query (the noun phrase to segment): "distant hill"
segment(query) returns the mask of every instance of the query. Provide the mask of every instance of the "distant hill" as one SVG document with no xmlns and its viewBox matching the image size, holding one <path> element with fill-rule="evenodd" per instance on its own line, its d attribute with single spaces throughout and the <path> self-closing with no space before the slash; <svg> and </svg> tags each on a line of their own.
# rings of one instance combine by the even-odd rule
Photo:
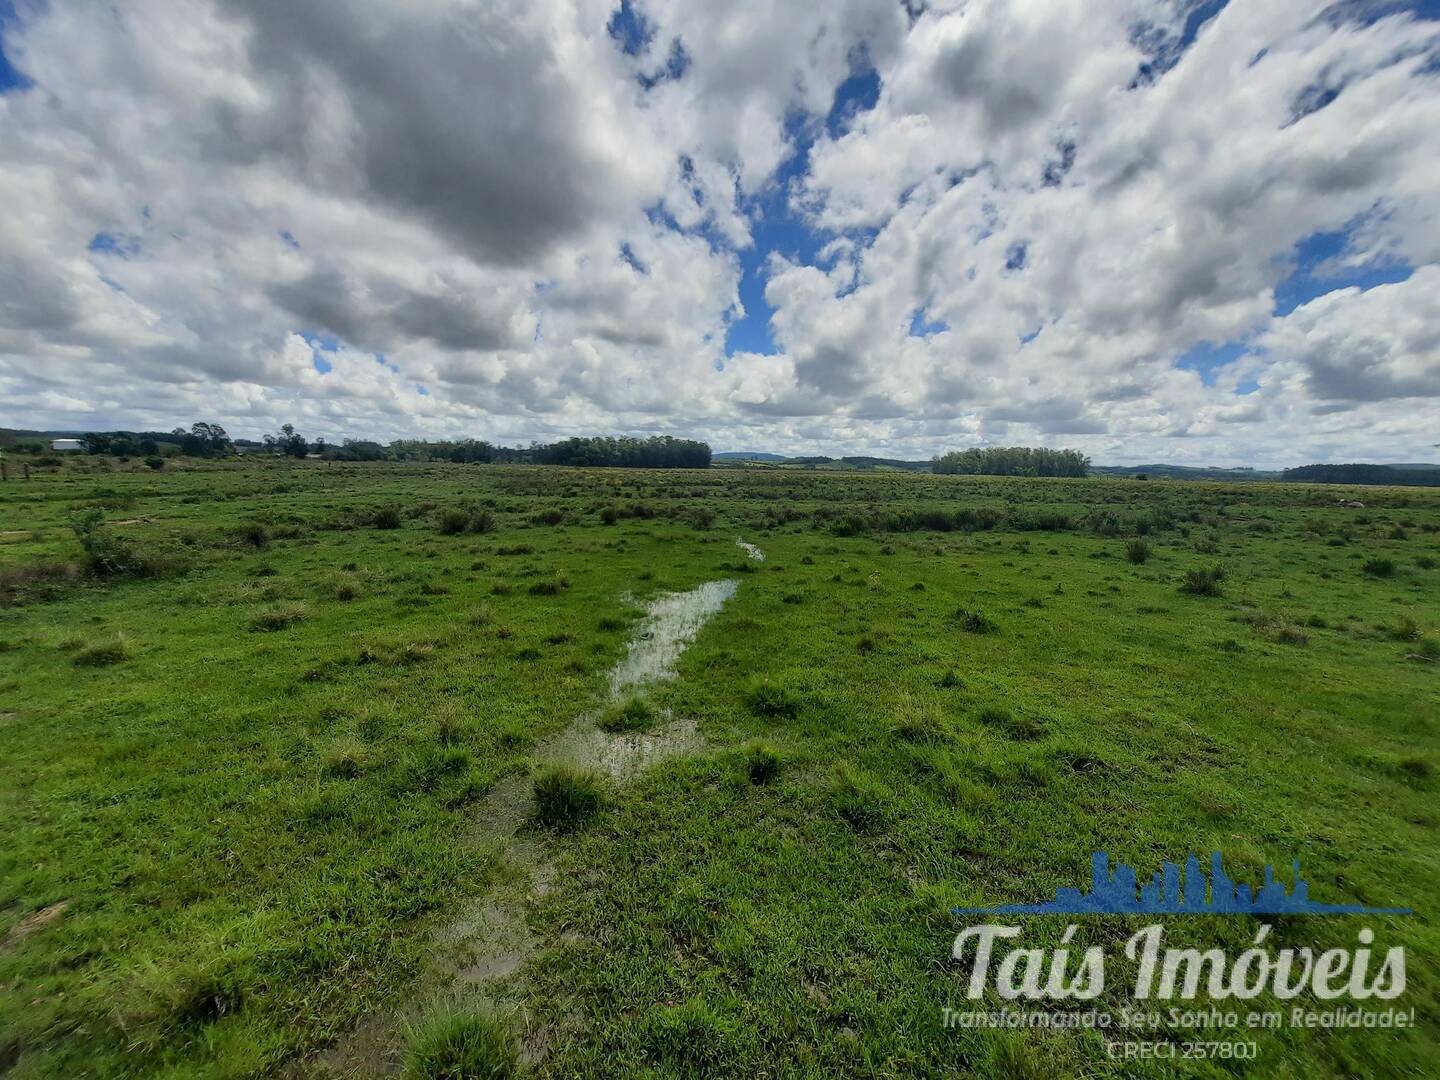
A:
<svg viewBox="0 0 1440 1080">
<path fill-rule="evenodd" d="M 1282 476 L 1285 481 L 1313 483 L 1440 487 L 1440 470 L 1431 465 L 1396 466 L 1354 463 L 1350 464 L 1313 464 L 1285 470 Z"/>
</svg>

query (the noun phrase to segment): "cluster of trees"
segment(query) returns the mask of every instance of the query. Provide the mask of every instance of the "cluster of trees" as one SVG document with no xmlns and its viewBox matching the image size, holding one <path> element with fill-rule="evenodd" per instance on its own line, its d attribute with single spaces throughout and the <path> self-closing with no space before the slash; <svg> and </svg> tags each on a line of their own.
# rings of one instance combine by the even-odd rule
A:
<svg viewBox="0 0 1440 1080">
<path fill-rule="evenodd" d="M 1077 451 L 1027 447 L 989 447 L 953 451 L 932 459 L 932 471 L 941 474 L 975 474 L 1017 476 L 1081 477 L 1088 475 L 1090 465 L 1089 457 Z"/>
<path fill-rule="evenodd" d="M 1440 468 L 1425 469 L 1366 464 L 1313 464 L 1284 470 L 1280 478 L 1285 481 L 1314 483 L 1415 486 L 1440 486 Z"/>
<path fill-rule="evenodd" d="M 84 451 L 90 454 L 126 457 L 133 456 L 154 456 L 160 453 L 163 446 L 177 447 L 179 453 L 195 457 L 223 457 L 233 452 L 234 444 L 221 425 L 198 421 L 188 429 L 178 427 L 169 432 L 134 432 L 120 431 L 87 433 L 78 437 Z"/>
<path fill-rule="evenodd" d="M 708 468 L 711 463 L 711 449 L 707 443 L 668 436 L 643 438 L 623 437 L 573 438 L 535 448 L 535 459 L 538 463 L 583 466 L 667 468 Z"/>
</svg>

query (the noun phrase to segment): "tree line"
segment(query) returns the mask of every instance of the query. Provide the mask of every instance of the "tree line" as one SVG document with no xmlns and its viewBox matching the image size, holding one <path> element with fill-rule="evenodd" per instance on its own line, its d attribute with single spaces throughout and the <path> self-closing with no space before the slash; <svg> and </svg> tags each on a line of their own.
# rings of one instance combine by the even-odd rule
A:
<svg viewBox="0 0 1440 1080">
<path fill-rule="evenodd" d="M 952 451 L 932 459 L 932 471 L 939 474 L 974 474 L 1016 476 L 1081 477 L 1088 475 L 1091 460 L 1079 451 L 1026 447 L 990 447 Z"/>
<path fill-rule="evenodd" d="M 1383 465 L 1365 464 L 1313 464 L 1284 470 L 1281 476 L 1282 481 L 1334 484 L 1394 485 L 1399 486 L 1440 486 L 1440 469 L 1406 469 Z"/>
<path fill-rule="evenodd" d="M 347 439 L 337 446 L 322 439 L 310 442 L 289 423 L 258 443 L 232 440 L 221 425 L 197 421 L 190 429 L 178 428 L 169 433 L 95 432 L 79 437 L 83 449 L 90 454 L 127 457 L 158 455 L 164 445 L 176 447 L 181 455 L 204 458 L 225 457 L 241 451 L 302 458 L 311 457 L 341 461 L 446 461 L 458 463 L 542 464 L 603 467 L 709 468 L 712 449 L 704 442 L 667 436 L 570 438 L 550 444 L 532 443 L 527 447 L 506 447 L 475 439 L 447 440 L 401 439 L 385 444 L 373 441 Z"/>
</svg>

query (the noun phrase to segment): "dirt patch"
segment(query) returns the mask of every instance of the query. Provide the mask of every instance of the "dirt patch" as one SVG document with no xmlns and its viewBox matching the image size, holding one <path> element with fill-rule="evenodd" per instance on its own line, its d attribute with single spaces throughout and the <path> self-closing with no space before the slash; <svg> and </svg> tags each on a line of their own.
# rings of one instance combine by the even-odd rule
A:
<svg viewBox="0 0 1440 1080">
<path fill-rule="evenodd" d="M 7 948 L 16 946 L 26 938 L 59 920 L 70 906 L 68 901 L 62 901 L 46 907 L 25 917 L 9 929 L 0 941 L 0 947 Z"/>
</svg>

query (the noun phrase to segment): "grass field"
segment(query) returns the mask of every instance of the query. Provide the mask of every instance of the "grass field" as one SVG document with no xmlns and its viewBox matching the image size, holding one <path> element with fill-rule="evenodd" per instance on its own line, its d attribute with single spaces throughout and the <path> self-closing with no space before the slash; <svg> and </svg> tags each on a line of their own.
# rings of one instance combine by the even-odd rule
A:
<svg viewBox="0 0 1440 1080">
<path fill-rule="evenodd" d="M 345 1075 L 744 1076 L 1431 1076 L 1440 1074 L 1440 857 L 1435 770 L 1440 764 L 1440 491 L 767 471 L 654 472 L 516 467 L 264 463 L 149 472 L 66 470 L 0 485 L 0 1070 L 16 1077 Z M 1381 940 L 1406 946 L 1413 1031 L 1262 1031 L 1259 1061 L 1122 1066 L 1107 1058 L 1098 1033 L 944 1030 L 939 1010 L 965 1003 L 951 907 L 1037 901 L 1085 879 L 1094 849 L 1141 868 L 1219 848 L 1238 877 L 1300 858 L 1317 899 L 1415 908 L 1416 916 L 1369 919 Z M 1353 919 L 1281 917 L 1271 945 L 1354 945 Z M 1173 942 L 1246 948 L 1258 923 L 1242 918 L 1169 924 Z M 616 684 L 631 641 L 642 652 L 675 644 L 673 676 Z M 1083 919 L 1075 945 L 1122 942 L 1145 918 Z M 1028 917 L 1026 943 L 1056 944 L 1066 919 Z M 699 615 L 669 595 L 738 583 Z"/>
</svg>

